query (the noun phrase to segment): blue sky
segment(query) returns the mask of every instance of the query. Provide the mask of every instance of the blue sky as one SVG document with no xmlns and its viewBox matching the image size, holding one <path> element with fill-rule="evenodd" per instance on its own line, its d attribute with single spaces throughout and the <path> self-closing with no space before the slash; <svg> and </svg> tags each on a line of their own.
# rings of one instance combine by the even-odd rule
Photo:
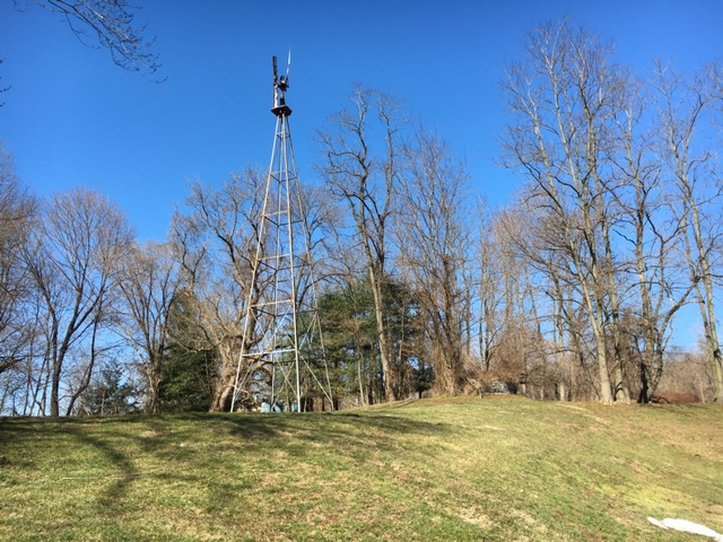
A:
<svg viewBox="0 0 723 542">
<path fill-rule="evenodd" d="M 174 209 L 182 205 L 192 181 L 221 184 L 231 172 L 267 163 L 274 122 L 270 111 L 270 56 L 293 50 L 294 63 L 289 101 L 294 108 L 293 125 L 302 179 L 314 182 L 314 163 L 320 158 L 316 134 L 331 114 L 345 106 L 354 82 L 377 88 L 401 99 L 409 113 L 448 141 L 452 149 L 467 162 L 473 178 L 473 189 L 495 206 L 504 206 L 521 186 L 516 177 L 498 166 L 501 134 L 507 121 L 506 101 L 500 85 L 506 65 L 523 56 L 526 35 L 538 25 L 565 17 L 616 44 L 617 60 L 631 66 L 641 77 L 650 73 L 657 58 L 687 72 L 723 55 L 723 1 L 585 2 L 553 0 L 545 2 L 396 2 L 390 1 L 328 2 L 145 2 L 138 18 L 155 38 L 166 81 L 160 84 L 112 65 L 107 50 L 86 48 L 76 40 L 60 18 L 26 1 L 0 3 L 0 83 L 13 85 L 0 112 L 0 140 L 15 157 L 19 176 L 36 194 L 45 195 L 82 185 L 100 191 L 121 205 L 141 240 L 164 238 Z M 689 344 L 696 339 L 692 319 L 689 332 L 679 326 L 677 343 Z"/>
</svg>

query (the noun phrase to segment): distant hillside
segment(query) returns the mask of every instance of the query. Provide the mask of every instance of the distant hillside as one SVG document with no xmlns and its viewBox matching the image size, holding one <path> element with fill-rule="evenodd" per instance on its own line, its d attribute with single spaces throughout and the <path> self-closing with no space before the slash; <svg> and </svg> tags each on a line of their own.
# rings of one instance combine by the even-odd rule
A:
<svg viewBox="0 0 723 542">
<path fill-rule="evenodd" d="M 32 419 L 8 419 L 0 422 L 0 540 L 16 540 L 579 540 L 703 540 L 658 529 L 647 523 L 646 516 L 684 518 L 723 532 L 723 409 L 715 406 L 606 407 L 590 404 L 538 402 L 512 397 L 423 400 L 406 405 L 335 414 L 270 415 L 192 415 L 51 421 Z"/>
</svg>

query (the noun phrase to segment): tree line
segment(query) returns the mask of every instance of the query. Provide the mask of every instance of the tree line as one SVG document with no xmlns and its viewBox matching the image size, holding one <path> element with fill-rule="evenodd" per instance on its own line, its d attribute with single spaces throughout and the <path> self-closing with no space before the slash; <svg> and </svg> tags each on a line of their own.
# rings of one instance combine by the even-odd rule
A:
<svg viewBox="0 0 723 542">
<path fill-rule="evenodd" d="M 613 61 L 614 51 L 595 37 L 564 24 L 545 26 L 531 35 L 525 59 L 510 68 L 504 82 L 510 108 L 501 161 L 518 175 L 521 188 L 512 204 L 494 211 L 471 196 L 472 181 L 485 188 L 485 179 L 474 179 L 439 136 L 407 123 L 401 104 L 379 92 L 358 87 L 346 108 L 335 115 L 319 133 L 322 150 L 316 165 L 323 182 L 302 188 L 321 288 L 320 308 L 334 398 L 317 401 L 325 410 L 402 399 L 427 393 L 455 394 L 507 390 L 542 399 L 651 402 L 662 387 L 703 400 L 723 400 L 723 367 L 715 303 L 721 287 L 721 121 L 723 117 L 723 78 L 717 64 L 685 77 L 660 64 L 645 80 Z M 141 409 L 149 413 L 187 409 L 228 410 L 233 389 L 263 194 L 264 174 L 251 170 L 234 176 L 219 188 L 195 184 L 162 243 L 139 244 L 121 211 L 101 194 L 79 189 L 43 201 L 29 194 L 15 175 L 11 157 L 4 153 L 0 162 L 0 412 L 23 415 L 117 414 Z M 683 354 L 670 346 L 671 332 L 684 306 L 696 307 L 702 331 L 700 352 Z M 250 380 L 242 408 L 257 407 Z"/>
</svg>

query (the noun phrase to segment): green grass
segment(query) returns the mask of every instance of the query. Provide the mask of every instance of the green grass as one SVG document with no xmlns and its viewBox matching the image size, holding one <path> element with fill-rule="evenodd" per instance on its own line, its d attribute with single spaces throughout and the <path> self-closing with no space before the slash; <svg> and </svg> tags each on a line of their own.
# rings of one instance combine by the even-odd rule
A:
<svg viewBox="0 0 723 542">
<path fill-rule="evenodd" d="M 51 421 L 36 419 L 8 419 L 0 422 L 0 540 L 13 540 L 647 540 L 695 540 L 650 527 L 645 516 L 680 517 L 723 531 L 723 409 L 714 406 L 608 407 L 593 404 L 538 402 L 514 398 L 442 399 L 329 415 L 183 415 Z"/>
</svg>

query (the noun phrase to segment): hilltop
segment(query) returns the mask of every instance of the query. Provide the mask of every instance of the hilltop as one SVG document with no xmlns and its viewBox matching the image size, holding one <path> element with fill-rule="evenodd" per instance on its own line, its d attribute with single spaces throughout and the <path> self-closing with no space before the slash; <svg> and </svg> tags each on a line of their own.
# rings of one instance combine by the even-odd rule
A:
<svg viewBox="0 0 723 542">
<path fill-rule="evenodd" d="M 437 399 L 334 414 L 270 415 L 195 414 L 97 419 L 6 419 L 0 422 L 0 539 L 109 540 L 303 540 L 307 539 L 416 540 L 696 540 L 656 529 L 647 523 L 646 516 L 685 518 L 723 532 L 723 410 L 716 406 L 604 407 L 596 404 L 537 402 L 516 397 Z"/>
</svg>

